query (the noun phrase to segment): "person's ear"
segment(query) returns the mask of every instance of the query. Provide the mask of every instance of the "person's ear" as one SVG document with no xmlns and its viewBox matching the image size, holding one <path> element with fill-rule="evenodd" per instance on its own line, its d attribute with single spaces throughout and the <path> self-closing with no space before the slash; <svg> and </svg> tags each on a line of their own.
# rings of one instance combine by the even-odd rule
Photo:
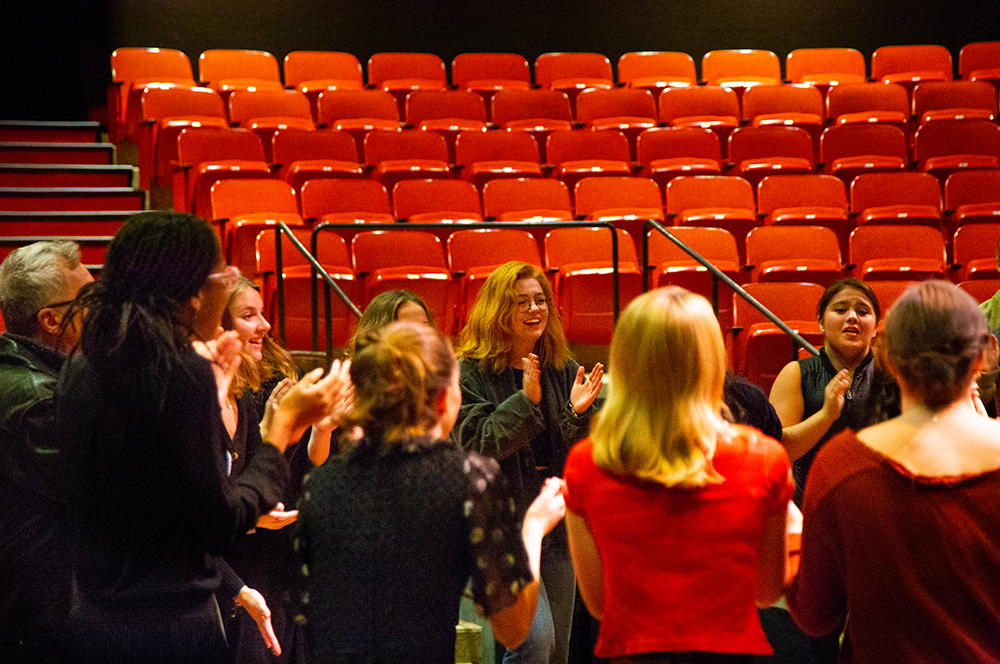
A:
<svg viewBox="0 0 1000 664">
<path fill-rule="evenodd" d="M 51 308 L 44 308 L 38 312 L 37 317 L 38 324 L 41 331 L 48 335 L 54 335 L 58 334 L 61 325 L 62 319 L 55 309 Z"/>
<path fill-rule="evenodd" d="M 439 416 L 443 415 L 447 410 L 448 406 L 449 392 L 451 388 L 450 386 L 444 390 L 437 399 L 435 405 L 435 413 Z"/>
</svg>

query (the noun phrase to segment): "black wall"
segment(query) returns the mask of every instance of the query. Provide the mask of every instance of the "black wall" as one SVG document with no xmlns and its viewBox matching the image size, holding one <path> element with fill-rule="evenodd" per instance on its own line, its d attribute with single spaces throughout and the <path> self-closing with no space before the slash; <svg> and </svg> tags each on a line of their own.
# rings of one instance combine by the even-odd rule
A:
<svg viewBox="0 0 1000 664">
<path fill-rule="evenodd" d="M 602 52 L 613 60 L 632 50 L 681 50 L 698 60 L 706 51 L 721 48 L 760 48 L 773 50 L 783 58 L 792 48 L 848 45 L 870 55 L 879 45 L 935 42 L 950 48 L 956 63 L 960 47 L 971 41 L 1000 40 L 1000 17 L 996 0 L 954 0 L 945 3 L 922 0 L 527 0 L 367 0 L 280 0 L 96 0 L 85 3 L 74 0 L 9 0 L 0 21 L 0 54 L 3 64 L 0 85 L 0 117 L 32 119 L 81 119 L 104 104 L 111 50 L 120 46 L 156 46 L 182 49 L 196 63 L 198 54 L 209 48 L 251 48 L 271 51 L 280 59 L 289 51 L 309 49 L 349 51 L 363 61 L 378 51 L 423 51 L 436 53 L 448 62 L 458 53 L 473 51 L 519 52 L 530 60 L 545 51 L 572 50 Z"/>
</svg>

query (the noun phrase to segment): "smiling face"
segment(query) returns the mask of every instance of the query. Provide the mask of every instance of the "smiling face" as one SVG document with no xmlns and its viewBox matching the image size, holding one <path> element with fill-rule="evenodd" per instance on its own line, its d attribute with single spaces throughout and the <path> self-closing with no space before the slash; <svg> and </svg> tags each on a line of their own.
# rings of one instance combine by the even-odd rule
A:
<svg viewBox="0 0 1000 664">
<path fill-rule="evenodd" d="M 824 343 L 828 354 L 834 353 L 845 358 L 863 358 L 869 352 L 876 328 L 876 320 L 873 306 L 865 294 L 855 288 L 846 288 L 834 296 L 826 308 L 819 322 L 821 332 L 824 334 Z"/>
<path fill-rule="evenodd" d="M 246 287 L 241 290 L 232 300 L 229 306 L 229 312 L 233 321 L 233 328 L 237 333 L 245 352 L 259 362 L 263 360 L 263 340 L 271 328 L 263 313 L 263 302 L 261 296 L 254 288 Z"/>
<path fill-rule="evenodd" d="M 512 315 L 513 352 L 519 357 L 513 359 L 518 360 L 533 350 L 536 342 L 544 333 L 548 320 L 549 311 L 544 291 L 538 281 L 533 278 L 524 278 L 517 281 L 514 286 L 516 301 Z"/>
</svg>

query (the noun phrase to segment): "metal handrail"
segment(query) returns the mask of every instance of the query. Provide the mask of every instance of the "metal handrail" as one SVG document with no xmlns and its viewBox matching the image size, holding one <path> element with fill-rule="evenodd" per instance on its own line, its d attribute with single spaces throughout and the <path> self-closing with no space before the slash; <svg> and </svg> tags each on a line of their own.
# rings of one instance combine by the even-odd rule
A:
<svg viewBox="0 0 1000 664">
<path fill-rule="evenodd" d="M 722 281 L 798 344 L 813 355 L 819 355 L 819 351 L 814 346 L 795 331 L 724 273 L 655 220 L 647 219 L 644 225 L 642 244 L 643 268 L 643 288 L 648 289 L 648 274 L 649 270 L 648 251 L 648 235 L 644 230 L 652 227 L 668 238 L 700 264 L 710 271 L 713 276 L 713 307 L 718 314 L 718 280 Z"/>
</svg>

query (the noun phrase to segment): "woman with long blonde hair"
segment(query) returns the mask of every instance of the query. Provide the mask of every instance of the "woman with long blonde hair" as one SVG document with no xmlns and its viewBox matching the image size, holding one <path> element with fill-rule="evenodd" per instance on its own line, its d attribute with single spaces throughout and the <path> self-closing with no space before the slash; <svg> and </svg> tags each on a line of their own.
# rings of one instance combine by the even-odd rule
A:
<svg viewBox="0 0 1000 664">
<path fill-rule="evenodd" d="M 609 353 L 613 376 L 606 405 L 594 421 L 590 437 L 571 450 L 565 468 L 569 541 L 581 594 L 591 614 L 602 621 L 595 652 L 599 657 L 648 662 L 751 662 L 755 656 L 772 653 L 754 608 L 774 603 L 780 596 L 786 576 L 785 523 L 792 486 L 789 460 L 780 443 L 751 428 L 728 423 L 723 416 L 723 390 L 726 361 L 721 332 L 708 301 L 680 287 L 667 287 L 644 294 L 625 308 L 616 328 Z"/>
<path fill-rule="evenodd" d="M 547 279 L 535 268 L 527 263 L 511 262 L 499 266 L 483 285 L 460 337 L 458 352 L 461 369 L 462 405 L 451 437 L 463 447 L 497 459 L 512 487 L 519 513 L 523 513 L 547 477 L 560 477 L 569 448 L 586 434 L 602 382 L 603 368 L 599 362 L 585 379 L 584 369 L 571 359 Z M 508 651 L 504 662 L 565 662 L 568 656 L 569 633 L 576 593 L 564 528 L 558 527 L 547 541 L 542 560 L 542 584 L 536 617 L 527 641 L 515 651 Z"/>
</svg>

